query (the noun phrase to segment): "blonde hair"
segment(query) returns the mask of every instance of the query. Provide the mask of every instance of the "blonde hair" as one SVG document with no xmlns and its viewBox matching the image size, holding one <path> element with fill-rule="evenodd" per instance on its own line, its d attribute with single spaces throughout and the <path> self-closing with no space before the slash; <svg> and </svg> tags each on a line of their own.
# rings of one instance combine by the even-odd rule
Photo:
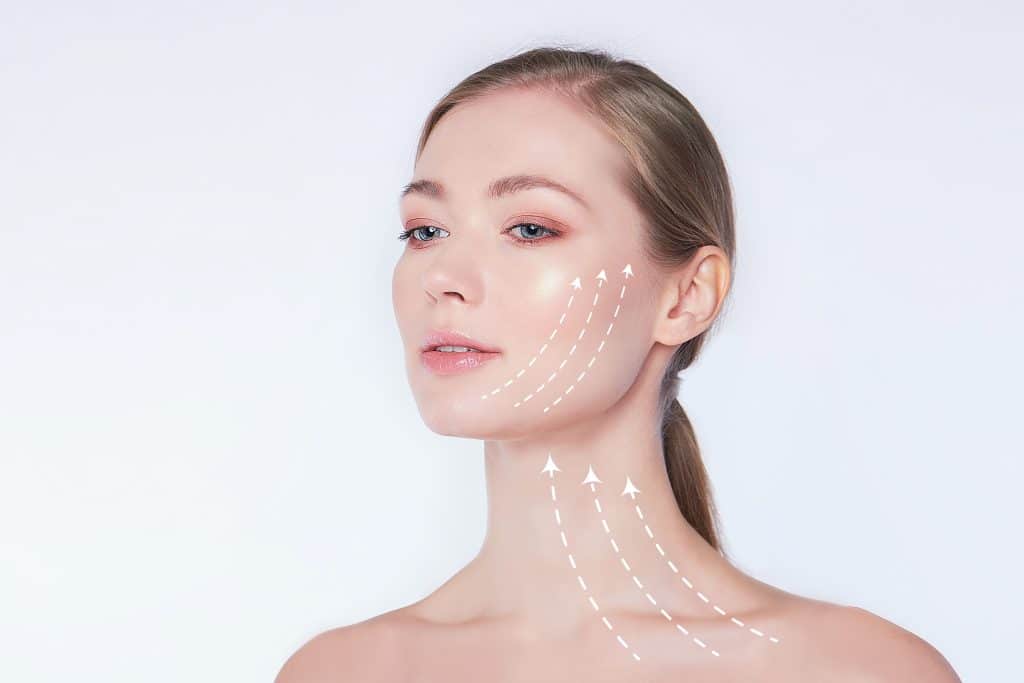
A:
<svg viewBox="0 0 1024 683">
<path fill-rule="evenodd" d="M 418 159 L 434 127 L 445 114 L 459 104 L 505 88 L 542 88 L 578 101 L 586 111 L 604 123 L 624 149 L 631 164 L 625 186 L 647 221 L 643 250 L 656 266 L 671 269 L 686 265 L 700 246 L 717 245 L 728 255 L 731 267 L 735 265 L 735 238 L 732 193 L 726 167 L 710 130 L 689 100 L 643 64 L 614 57 L 605 51 L 546 46 L 529 49 L 487 66 L 466 77 L 441 98 L 426 118 L 415 153 Z M 717 510 L 693 426 L 678 399 L 679 373 L 693 363 L 710 328 L 679 346 L 671 358 L 660 386 L 659 414 L 665 463 L 674 496 L 684 518 L 713 547 L 722 554 Z"/>
</svg>

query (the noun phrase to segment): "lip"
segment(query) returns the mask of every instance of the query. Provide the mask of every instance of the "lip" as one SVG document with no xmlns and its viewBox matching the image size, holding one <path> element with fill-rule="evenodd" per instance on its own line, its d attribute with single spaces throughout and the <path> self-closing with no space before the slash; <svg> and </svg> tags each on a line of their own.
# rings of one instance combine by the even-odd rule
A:
<svg viewBox="0 0 1024 683">
<path fill-rule="evenodd" d="M 432 330 L 425 338 L 420 350 L 420 356 L 422 364 L 433 373 L 440 375 L 450 375 L 465 372 L 479 367 L 491 360 L 498 358 L 501 354 L 500 350 L 454 331 Z M 464 346 L 481 350 L 466 352 L 443 352 L 432 350 L 436 347 L 441 345 Z"/>
<path fill-rule="evenodd" d="M 477 349 L 482 352 L 496 353 L 500 353 L 500 349 L 489 345 L 466 336 L 454 331 L 442 330 L 430 330 L 420 347 L 420 351 L 427 351 L 442 345 L 463 346 Z"/>
</svg>

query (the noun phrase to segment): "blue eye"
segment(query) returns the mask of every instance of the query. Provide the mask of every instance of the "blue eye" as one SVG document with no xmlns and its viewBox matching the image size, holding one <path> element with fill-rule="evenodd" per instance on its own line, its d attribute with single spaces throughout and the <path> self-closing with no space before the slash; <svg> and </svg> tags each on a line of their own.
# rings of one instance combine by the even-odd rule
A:
<svg viewBox="0 0 1024 683">
<path fill-rule="evenodd" d="M 531 223 L 521 223 L 511 227 L 508 231 L 511 231 L 526 227 L 538 229 L 541 237 L 546 233 L 554 236 L 558 236 L 558 232 L 539 224 L 530 222 Z M 535 231 L 528 232 L 518 231 L 524 237 L 515 237 L 518 241 L 529 242 L 543 241 L 539 239 Z"/>
<path fill-rule="evenodd" d="M 561 232 L 547 227 L 541 224 L 532 222 L 524 222 L 512 226 L 503 232 L 510 233 L 517 230 L 519 236 L 512 235 L 513 240 L 520 243 L 530 243 L 530 247 L 537 242 L 543 241 L 548 238 L 560 237 Z M 427 226 L 419 226 L 400 232 L 398 236 L 398 240 L 410 240 L 410 244 L 434 241 L 438 233 L 443 233 L 442 237 L 447 237 L 450 233 L 444 229 L 429 225 Z M 424 248 L 417 245 L 415 248 Z"/>
<path fill-rule="evenodd" d="M 433 231 L 426 234 L 432 235 L 439 231 L 445 233 L 446 237 L 448 233 L 444 230 L 433 226 L 420 226 L 400 232 L 398 236 L 398 240 L 406 240 L 415 234 L 417 237 L 412 241 L 417 242 L 422 242 L 433 241 L 433 237 L 429 237 L 425 239 L 422 238 L 418 235 L 423 235 L 418 231 Z"/>
</svg>

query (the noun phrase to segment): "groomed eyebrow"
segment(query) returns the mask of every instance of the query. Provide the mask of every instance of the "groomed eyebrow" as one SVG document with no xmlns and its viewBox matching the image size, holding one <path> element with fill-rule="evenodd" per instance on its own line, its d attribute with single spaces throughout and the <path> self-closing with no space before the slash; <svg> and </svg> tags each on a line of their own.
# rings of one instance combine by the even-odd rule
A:
<svg viewBox="0 0 1024 683">
<path fill-rule="evenodd" d="M 548 177 L 534 174 L 518 174 L 500 178 L 492 182 L 488 187 L 485 196 L 494 199 L 523 190 L 535 188 L 546 188 L 560 192 L 568 196 L 588 210 L 590 206 L 587 202 L 579 193 Z M 429 179 L 422 179 L 411 182 L 404 186 L 399 197 L 400 201 L 410 194 L 420 194 L 435 199 L 444 200 L 446 196 L 445 188 L 441 182 Z"/>
</svg>

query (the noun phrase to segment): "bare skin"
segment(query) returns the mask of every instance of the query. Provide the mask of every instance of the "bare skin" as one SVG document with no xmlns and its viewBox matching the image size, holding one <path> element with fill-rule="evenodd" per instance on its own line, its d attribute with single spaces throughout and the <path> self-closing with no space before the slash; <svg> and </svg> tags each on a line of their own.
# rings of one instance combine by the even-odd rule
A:
<svg viewBox="0 0 1024 683">
<path fill-rule="evenodd" d="M 643 219 L 620 183 L 627 161 L 613 136 L 570 102 L 541 91 L 505 91 L 456 107 L 441 120 L 416 164 L 414 178 L 443 182 L 443 197 L 412 192 L 401 200 L 402 226 L 441 228 L 409 240 L 393 274 L 393 299 L 411 385 L 423 420 L 437 433 L 484 440 L 488 509 L 487 532 L 479 554 L 466 566 L 424 599 L 355 625 L 329 630 L 307 642 L 283 666 L 276 683 L 327 681 L 749 681 L 959 681 L 942 655 L 915 635 L 867 611 L 789 594 L 744 574 L 701 537 L 680 513 L 666 474 L 655 409 L 659 385 L 673 350 L 709 327 L 721 310 L 731 278 L 727 256 L 716 246 L 703 247 L 690 262 L 670 271 L 653 267 L 641 249 Z M 466 373 L 441 377 L 421 366 L 419 347 L 427 330 L 453 329 L 500 350 L 501 357 Z M 543 174 L 573 189 L 583 203 L 548 188 L 523 189 L 497 198 L 486 195 L 490 181 L 517 173 Z M 559 237 L 540 235 L 530 246 L 511 238 L 506 229 L 526 222 L 557 229 Z M 566 357 L 572 362 L 545 390 L 535 390 Z M 522 370 L 532 373 L 502 392 L 481 398 Z M 527 363 L 547 338 L 550 346 L 534 368 Z M 552 340 L 548 335 L 563 311 L 567 321 Z M 566 298 L 576 290 L 580 300 L 567 310 Z M 584 287 L 572 291 L 567 284 L 578 276 Z M 591 470 L 602 483 L 582 484 Z M 549 455 L 560 471 L 544 472 Z M 623 495 L 627 480 L 640 492 Z M 535 401 L 521 402 L 533 390 Z"/>
</svg>

